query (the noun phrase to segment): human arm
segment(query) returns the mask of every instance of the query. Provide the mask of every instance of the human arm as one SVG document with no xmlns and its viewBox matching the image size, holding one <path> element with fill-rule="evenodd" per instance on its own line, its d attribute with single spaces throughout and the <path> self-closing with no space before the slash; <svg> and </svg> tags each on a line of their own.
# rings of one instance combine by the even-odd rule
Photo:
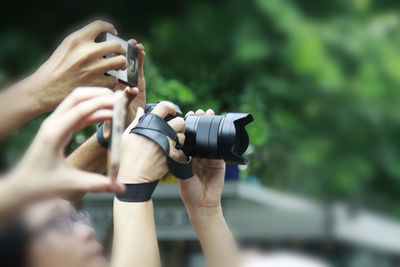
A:
<svg viewBox="0 0 400 267">
<path fill-rule="evenodd" d="M 108 120 L 112 119 L 113 97 L 112 91 L 104 88 L 78 88 L 60 104 L 58 108 L 44 121 L 31 145 L 16 167 L 1 180 L 0 191 L 5 201 L 0 201 L 0 222 L 4 222 L 23 207 L 25 203 L 49 197 L 61 196 L 66 193 L 86 191 L 99 192 L 120 192 L 124 190 L 123 186 L 119 184 L 113 185 L 108 178 L 98 174 L 82 171 L 69 166 L 65 161 L 64 150 L 71 138 L 73 133 L 85 126 L 101 120 Z"/>
<path fill-rule="evenodd" d="M 95 21 L 65 38 L 49 59 L 36 71 L 30 76 L 0 93 L 0 140 L 5 138 L 27 122 L 39 115 L 53 110 L 74 88 L 81 86 L 101 86 L 113 89 L 117 83 L 117 79 L 112 76 L 106 76 L 103 74 L 112 69 L 125 69 L 127 64 L 125 56 L 126 52 L 118 41 L 109 41 L 97 44 L 94 40 L 99 33 L 106 31 L 117 35 L 115 28 L 111 24 L 101 21 Z M 106 55 L 113 53 L 121 55 L 113 58 L 102 58 Z"/>
<path fill-rule="evenodd" d="M 181 197 L 184 203 L 190 219 L 201 244 L 208 266 L 213 267 L 230 267 L 239 266 L 239 252 L 236 243 L 224 218 L 221 206 L 221 196 L 224 184 L 225 168 L 225 162 L 220 160 L 193 158 L 193 167 L 194 177 L 184 180 L 179 181 Z M 186 115 L 215 115 L 211 109 L 206 112 L 199 109 L 196 113 L 190 112 Z"/>
<path fill-rule="evenodd" d="M 152 200 L 141 202 L 124 202 L 114 198 L 114 236 L 112 258 L 112 267 L 138 266 L 155 267 L 160 266 L 160 258 L 156 235 Z M 161 179 L 168 171 L 165 154 L 157 144 L 147 138 L 137 134 L 129 134 L 129 132 L 137 122 L 143 113 L 143 109 L 140 108 L 135 120 L 128 128 L 123 137 L 123 149 L 120 168 L 118 176 L 118 181 L 122 183 L 128 183 L 132 184 L 152 182 Z M 160 102 L 152 112 L 162 118 L 168 115 L 175 115 L 175 107 L 171 103 L 165 102 Z M 177 132 L 180 143 L 184 143 L 184 122 L 182 118 L 175 118 L 167 123 Z M 175 149 L 175 144 L 170 140 L 170 156 L 176 159 L 180 159 L 183 155 L 182 151 Z"/>
</svg>

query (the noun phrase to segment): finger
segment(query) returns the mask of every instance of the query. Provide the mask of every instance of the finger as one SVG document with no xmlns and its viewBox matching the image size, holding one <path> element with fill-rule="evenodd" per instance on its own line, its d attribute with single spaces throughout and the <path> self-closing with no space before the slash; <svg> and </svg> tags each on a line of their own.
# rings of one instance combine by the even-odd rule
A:
<svg viewBox="0 0 400 267">
<path fill-rule="evenodd" d="M 125 135 L 125 133 L 129 133 L 131 130 L 132 129 L 138 124 L 139 120 L 144 114 L 144 109 L 142 107 L 138 107 L 136 114 L 136 117 L 135 118 L 127 128 L 124 133 Z"/>
<path fill-rule="evenodd" d="M 177 134 L 178 138 L 180 144 L 183 145 L 185 141 L 185 134 L 183 133 L 179 133 Z"/>
<path fill-rule="evenodd" d="M 136 87 L 132 87 L 126 86 L 124 89 L 124 93 L 125 93 L 128 99 L 134 99 L 139 93 L 139 89 Z"/>
<path fill-rule="evenodd" d="M 102 75 L 99 79 L 94 82 L 97 84 L 103 86 L 110 89 L 115 89 L 118 84 L 118 78 L 114 76 L 108 75 Z"/>
<path fill-rule="evenodd" d="M 176 115 L 176 111 L 175 107 L 171 102 L 163 101 L 156 105 L 156 106 L 151 113 L 152 113 L 162 118 L 163 119 L 168 115 L 174 116 Z"/>
<path fill-rule="evenodd" d="M 117 84 L 113 89 L 114 92 L 118 90 L 124 90 L 126 87 L 127 86 L 123 84 L 118 81 Z"/>
<path fill-rule="evenodd" d="M 144 47 L 142 44 L 138 44 L 137 46 L 138 50 L 139 61 L 138 65 L 139 71 L 138 75 L 143 75 L 143 65 L 145 56 Z"/>
<path fill-rule="evenodd" d="M 127 68 L 127 61 L 125 56 L 121 55 L 117 56 L 115 56 L 107 58 L 101 58 L 99 61 L 98 65 L 98 69 L 103 73 L 105 73 L 110 70 L 117 70 L 121 69 L 123 70 Z"/>
<path fill-rule="evenodd" d="M 115 40 L 111 40 L 103 42 L 97 43 L 96 44 L 96 55 L 101 57 L 106 56 L 113 54 L 124 55 L 125 57 L 127 52 L 126 50 L 119 41 Z"/>
<path fill-rule="evenodd" d="M 81 102 L 75 106 L 70 109 L 69 111 L 58 118 L 58 122 L 59 126 L 58 129 L 58 134 L 55 135 L 55 139 L 58 140 L 57 144 L 61 143 L 59 141 L 63 140 L 66 135 L 71 132 L 75 132 L 79 127 L 85 126 L 83 122 L 92 114 L 98 110 L 105 109 L 113 109 L 114 99 L 113 95 L 108 95 L 106 96 L 102 96 L 90 99 L 86 101 Z"/>
<path fill-rule="evenodd" d="M 185 118 L 192 115 L 196 115 L 195 114 L 193 111 L 189 111 L 185 116 Z"/>
<path fill-rule="evenodd" d="M 200 109 L 198 109 L 195 113 L 195 115 L 205 115 L 205 114 L 204 110 Z"/>
<path fill-rule="evenodd" d="M 135 39 L 130 39 L 126 42 L 129 42 L 127 43 L 133 46 L 136 46 L 137 42 Z"/>
<path fill-rule="evenodd" d="M 102 87 L 77 87 L 71 94 L 66 97 L 56 109 L 53 114 L 61 114 L 65 112 L 70 109 L 70 108 L 83 101 L 85 101 L 91 98 L 92 98 L 105 95 L 112 95 L 112 91 L 110 89 Z"/>
<path fill-rule="evenodd" d="M 114 26 L 110 23 L 104 21 L 98 20 L 97 20 L 84 27 L 81 31 L 81 34 L 86 37 L 93 40 L 101 33 L 104 32 L 108 32 L 114 35 L 117 35 L 117 32 Z"/>
<path fill-rule="evenodd" d="M 168 120 L 168 124 L 173 128 L 175 132 L 180 133 L 184 133 L 185 129 L 185 123 L 184 119 L 180 117 L 177 117 L 173 119 L 169 121 Z"/>
<path fill-rule="evenodd" d="M 208 115 L 215 115 L 214 111 L 212 109 L 208 109 L 205 114 Z"/>
<path fill-rule="evenodd" d="M 72 179 L 69 184 L 72 190 L 77 191 L 100 192 L 105 192 L 124 193 L 125 189 L 124 185 L 117 183 L 113 184 L 109 178 L 99 174 L 88 172 L 83 171 L 75 169 L 72 169 L 70 175 L 69 175 Z"/>
<path fill-rule="evenodd" d="M 139 91 L 137 87 L 132 87 L 126 86 L 124 90 L 124 92 L 126 96 L 127 99 L 126 104 L 126 108 L 128 109 L 133 100 L 134 100 L 139 93 Z"/>
<path fill-rule="evenodd" d="M 178 149 L 175 148 L 175 142 L 168 138 L 169 144 L 170 142 L 170 147 L 171 147 L 169 155 L 176 160 L 185 162 L 187 161 L 187 157 L 186 156 L 183 152 L 182 150 Z M 181 144 L 185 143 L 184 142 L 184 138 L 185 138 L 183 134 L 178 135 L 178 137 Z"/>
<path fill-rule="evenodd" d="M 107 121 L 112 120 L 113 114 L 113 110 L 111 109 L 101 109 L 88 116 L 81 124 L 82 125 L 78 125 L 77 130 L 78 130 L 88 125 L 89 125 L 102 121 Z"/>
</svg>

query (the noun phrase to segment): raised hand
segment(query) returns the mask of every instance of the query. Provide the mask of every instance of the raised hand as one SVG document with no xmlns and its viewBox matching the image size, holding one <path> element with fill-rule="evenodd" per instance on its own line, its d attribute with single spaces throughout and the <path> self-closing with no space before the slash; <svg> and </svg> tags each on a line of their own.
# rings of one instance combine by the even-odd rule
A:
<svg viewBox="0 0 400 267">
<path fill-rule="evenodd" d="M 112 184 L 109 178 L 102 175 L 83 171 L 74 168 L 70 166 L 65 162 L 64 149 L 69 142 L 74 132 L 88 125 L 99 121 L 110 120 L 113 114 L 113 92 L 105 88 L 95 88 L 78 88 L 71 93 L 43 123 L 32 144 L 23 158 L 11 174 L 13 180 L 16 185 L 20 185 L 20 190 L 31 193 L 32 197 L 57 196 L 64 193 L 77 192 L 122 192 L 125 188 L 119 184 Z"/>
<path fill-rule="evenodd" d="M 193 167 L 194 177 L 189 179 L 179 181 L 181 197 L 189 212 L 195 212 L 202 209 L 213 208 L 219 208 L 223 186 L 224 186 L 225 164 L 223 160 L 193 158 Z M 195 112 L 191 111 L 185 116 L 196 115 L 214 115 L 214 111 L 209 109 L 206 113 L 200 109 Z"/>
<path fill-rule="evenodd" d="M 102 21 L 95 21 L 65 38 L 49 59 L 39 68 L 33 76 L 36 84 L 43 84 L 43 86 L 38 86 L 36 90 L 36 96 L 48 110 L 52 110 L 60 102 L 75 88 L 81 86 L 97 86 L 106 87 L 112 89 L 117 85 L 117 77 L 103 75 L 108 71 L 114 69 L 125 69 L 128 65 L 125 57 L 126 51 L 117 40 L 112 40 L 98 43 L 94 40 L 101 32 L 109 32 L 117 36 L 117 32 L 112 24 Z M 120 55 L 104 59 L 104 56 L 114 53 Z"/>
</svg>

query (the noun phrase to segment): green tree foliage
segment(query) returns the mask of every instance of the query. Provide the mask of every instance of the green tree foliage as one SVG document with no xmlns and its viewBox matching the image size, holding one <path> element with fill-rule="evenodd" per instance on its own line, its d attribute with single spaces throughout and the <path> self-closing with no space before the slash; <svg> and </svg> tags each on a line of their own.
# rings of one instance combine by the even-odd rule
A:
<svg viewBox="0 0 400 267">
<path fill-rule="evenodd" d="M 77 3 L 76 18 L 88 18 L 88 14 L 107 14 L 125 37 L 132 35 L 144 40 L 148 57 L 145 68 L 150 102 L 166 99 L 176 102 L 185 110 L 210 107 L 219 112 L 237 111 L 252 112 L 256 121 L 248 127 L 252 145 L 250 156 L 253 163 L 242 173 L 255 176 L 268 186 L 315 196 L 325 200 L 346 199 L 358 204 L 384 207 L 400 215 L 400 145 L 399 141 L 400 121 L 400 45 L 399 10 L 396 1 L 350 0 L 327 1 L 287 0 L 221 0 L 217 1 L 168 1 L 168 6 L 161 1 L 156 5 L 135 3 L 112 10 L 99 8 L 107 6 L 107 1 L 97 1 L 97 9 L 93 10 L 91 4 Z M 35 40 L 24 27 L 32 27 L 24 25 L 16 28 L 8 27 L 1 36 L 0 50 L 9 52 L 0 57 L 0 78 L 3 82 L 36 66 L 44 57 L 49 45 L 39 33 Z M 26 127 L 7 143 L 3 157 L 12 162 L 29 142 L 37 127 L 39 119 Z M 77 134 L 71 148 L 75 147 L 94 130 L 90 128 Z M 76 24 L 66 13 L 60 16 L 65 28 Z M 61 35 L 52 27 L 47 33 L 53 33 L 53 45 Z M 28 43 L 30 44 L 23 57 L 17 52 Z M 133 12 L 134 20 L 123 9 L 139 11 Z M 9 60 L 15 52 L 15 62 Z"/>
</svg>

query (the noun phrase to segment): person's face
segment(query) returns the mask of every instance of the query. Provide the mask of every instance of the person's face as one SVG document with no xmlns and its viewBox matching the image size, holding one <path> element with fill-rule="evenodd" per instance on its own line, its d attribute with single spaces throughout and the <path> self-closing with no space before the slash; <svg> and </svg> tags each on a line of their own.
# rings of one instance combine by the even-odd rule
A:
<svg viewBox="0 0 400 267">
<path fill-rule="evenodd" d="M 59 199 L 55 199 L 46 201 L 33 205 L 25 212 L 28 228 L 32 233 L 32 240 L 29 247 L 28 254 L 28 259 L 29 267 L 104 267 L 108 265 L 103 255 L 102 247 L 95 239 L 95 230 L 87 224 L 85 214 L 77 214 L 69 202 Z"/>
</svg>

